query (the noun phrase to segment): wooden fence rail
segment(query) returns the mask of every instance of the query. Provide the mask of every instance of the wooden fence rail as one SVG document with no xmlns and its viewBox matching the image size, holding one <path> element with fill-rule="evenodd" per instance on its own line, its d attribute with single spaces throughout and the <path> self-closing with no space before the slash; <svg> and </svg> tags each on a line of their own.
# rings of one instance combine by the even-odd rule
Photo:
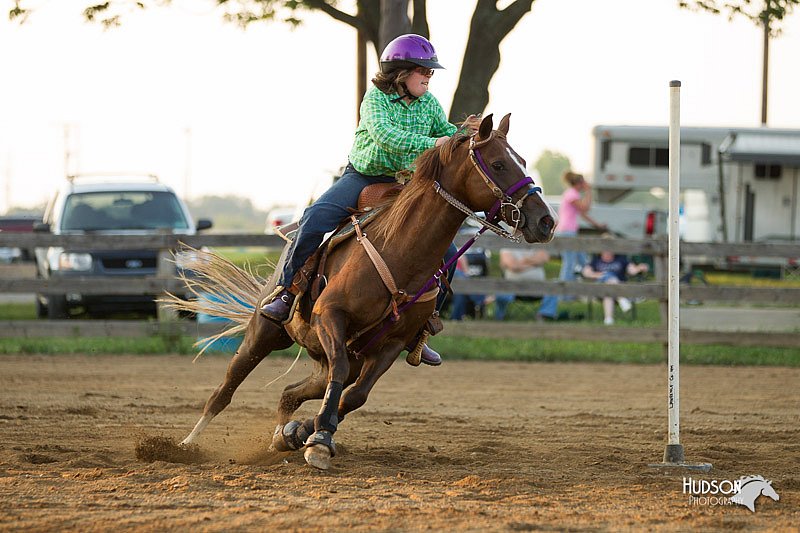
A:
<svg viewBox="0 0 800 533">
<path fill-rule="evenodd" d="M 523 296 L 537 296 L 549 294 L 595 297 L 607 296 L 654 299 L 666 304 L 665 274 L 661 268 L 669 247 L 665 239 L 628 240 L 590 237 L 559 237 L 550 243 L 536 246 L 555 253 L 570 249 L 591 252 L 610 250 L 618 253 L 654 255 L 657 264 L 656 281 L 613 285 L 586 282 L 540 281 L 512 281 L 495 278 L 455 279 L 454 290 L 466 294 L 512 293 Z M 260 247 L 270 251 L 282 248 L 285 242 L 278 236 L 258 234 L 140 235 L 87 235 L 5 234 L 0 231 L 0 246 L 34 247 L 57 246 L 78 251 L 82 249 L 158 249 L 164 251 L 179 249 L 183 244 L 195 247 Z M 35 279 L 32 268 L 24 275 L 20 275 L 18 266 L 6 267 L 13 275 L 0 275 L 0 293 L 160 294 L 164 291 L 181 293 L 183 286 L 176 278 L 165 275 L 148 277 L 98 278 L 79 276 L 68 279 Z M 197 335 L 214 327 L 189 322 L 163 323 L 148 321 L 100 321 L 69 320 L 65 321 L 0 321 L 0 337 L 57 336 L 143 336 L 161 334 Z M 606 328 L 581 325 L 550 325 L 470 322 L 468 326 L 454 323 L 446 329 L 448 335 L 542 338 L 563 338 L 580 340 L 637 341 L 666 341 L 665 328 Z M 800 305 L 800 288 L 771 288 L 704 286 L 681 287 L 681 298 L 685 300 L 773 303 Z M 707 243 L 681 243 L 681 253 L 717 257 L 776 257 L 795 263 L 800 257 L 800 243 L 753 243 L 731 244 Z M 710 332 L 684 331 L 681 338 L 687 342 L 774 346 L 798 346 L 800 342 L 799 334 Z M 488 234 L 477 241 L 484 249 L 494 250 L 531 246 L 524 243 L 513 243 Z M 159 273 L 174 271 L 174 267 L 164 265 L 165 253 L 161 253 Z M 456 243 L 464 243 L 469 236 L 458 236 Z"/>
</svg>

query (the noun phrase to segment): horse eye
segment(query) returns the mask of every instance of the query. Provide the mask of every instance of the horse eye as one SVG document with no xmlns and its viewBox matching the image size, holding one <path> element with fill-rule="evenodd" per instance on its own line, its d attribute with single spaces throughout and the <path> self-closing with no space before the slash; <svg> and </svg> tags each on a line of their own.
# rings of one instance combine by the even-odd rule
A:
<svg viewBox="0 0 800 533">
<path fill-rule="evenodd" d="M 491 165 L 494 170 L 500 171 L 505 170 L 505 167 L 503 163 L 499 161 L 492 163 L 492 165 Z"/>
</svg>

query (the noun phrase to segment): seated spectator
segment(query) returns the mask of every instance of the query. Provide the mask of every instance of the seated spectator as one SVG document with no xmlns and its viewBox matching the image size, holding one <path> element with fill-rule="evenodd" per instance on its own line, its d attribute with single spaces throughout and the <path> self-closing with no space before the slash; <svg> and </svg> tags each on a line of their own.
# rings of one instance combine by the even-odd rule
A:
<svg viewBox="0 0 800 533">
<path fill-rule="evenodd" d="M 629 262 L 625 255 L 617 255 L 609 251 L 603 251 L 598 255 L 594 256 L 590 263 L 583 268 L 582 275 L 585 279 L 592 279 L 604 283 L 615 284 L 627 281 L 628 276 L 634 276 L 641 273 L 646 273 L 649 269 L 648 265 L 643 263 L 639 264 Z M 604 325 L 614 325 L 614 298 L 610 297 L 603 297 Z M 631 309 L 632 305 L 629 299 L 621 297 L 616 300 L 624 313 Z"/>
<path fill-rule="evenodd" d="M 463 294 L 459 292 L 453 295 L 451 314 L 450 316 L 451 320 L 462 320 L 466 313 L 468 304 L 471 303 L 476 310 L 476 319 L 479 312 L 483 307 L 485 302 L 485 295 Z M 461 256 L 458 260 L 456 270 L 454 274 L 454 278 L 464 278 L 469 277 L 468 264 L 467 260 L 465 256 Z"/>
<path fill-rule="evenodd" d="M 499 263 L 504 279 L 516 281 L 545 281 L 544 265 L 551 258 L 547 251 L 539 249 L 504 248 L 500 250 Z M 508 305 L 516 299 L 516 294 L 496 294 L 495 299 L 495 320 L 503 320 L 506 315 Z"/>
</svg>

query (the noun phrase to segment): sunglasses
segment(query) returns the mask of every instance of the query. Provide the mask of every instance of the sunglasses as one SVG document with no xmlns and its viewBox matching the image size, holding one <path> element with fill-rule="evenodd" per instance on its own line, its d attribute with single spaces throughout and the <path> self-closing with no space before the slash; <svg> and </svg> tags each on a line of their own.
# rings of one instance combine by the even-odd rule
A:
<svg viewBox="0 0 800 533">
<path fill-rule="evenodd" d="M 431 68 L 422 67 L 418 67 L 414 69 L 414 72 L 416 72 L 422 75 L 427 77 L 431 77 L 435 74 L 435 70 Z"/>
</svg>

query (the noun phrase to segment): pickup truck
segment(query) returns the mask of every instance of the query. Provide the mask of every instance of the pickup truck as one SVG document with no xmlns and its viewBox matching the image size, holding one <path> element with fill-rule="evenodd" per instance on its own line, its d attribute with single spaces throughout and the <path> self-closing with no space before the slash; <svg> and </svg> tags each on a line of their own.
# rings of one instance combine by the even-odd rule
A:
<svg viewBox="0 0 800 533">
<path fill-rule="evenodd" d="M 607 225 L 608 231 L 617 236 L 632 239 L 642 239 L 655 236 L 665 235 L 667 231 L 667 212 L 646 206 L 638 206 L 630 204 L 610 204 L 593 202 L 589 214 L 596 222 Z M 600 232 L 581 217 L 580 222 L 579 233 L 585 235 L 596 234 Z M 560 205 L 560 197 L 545 197 L 549 204 L 557 211 Z"/>
</svg>

